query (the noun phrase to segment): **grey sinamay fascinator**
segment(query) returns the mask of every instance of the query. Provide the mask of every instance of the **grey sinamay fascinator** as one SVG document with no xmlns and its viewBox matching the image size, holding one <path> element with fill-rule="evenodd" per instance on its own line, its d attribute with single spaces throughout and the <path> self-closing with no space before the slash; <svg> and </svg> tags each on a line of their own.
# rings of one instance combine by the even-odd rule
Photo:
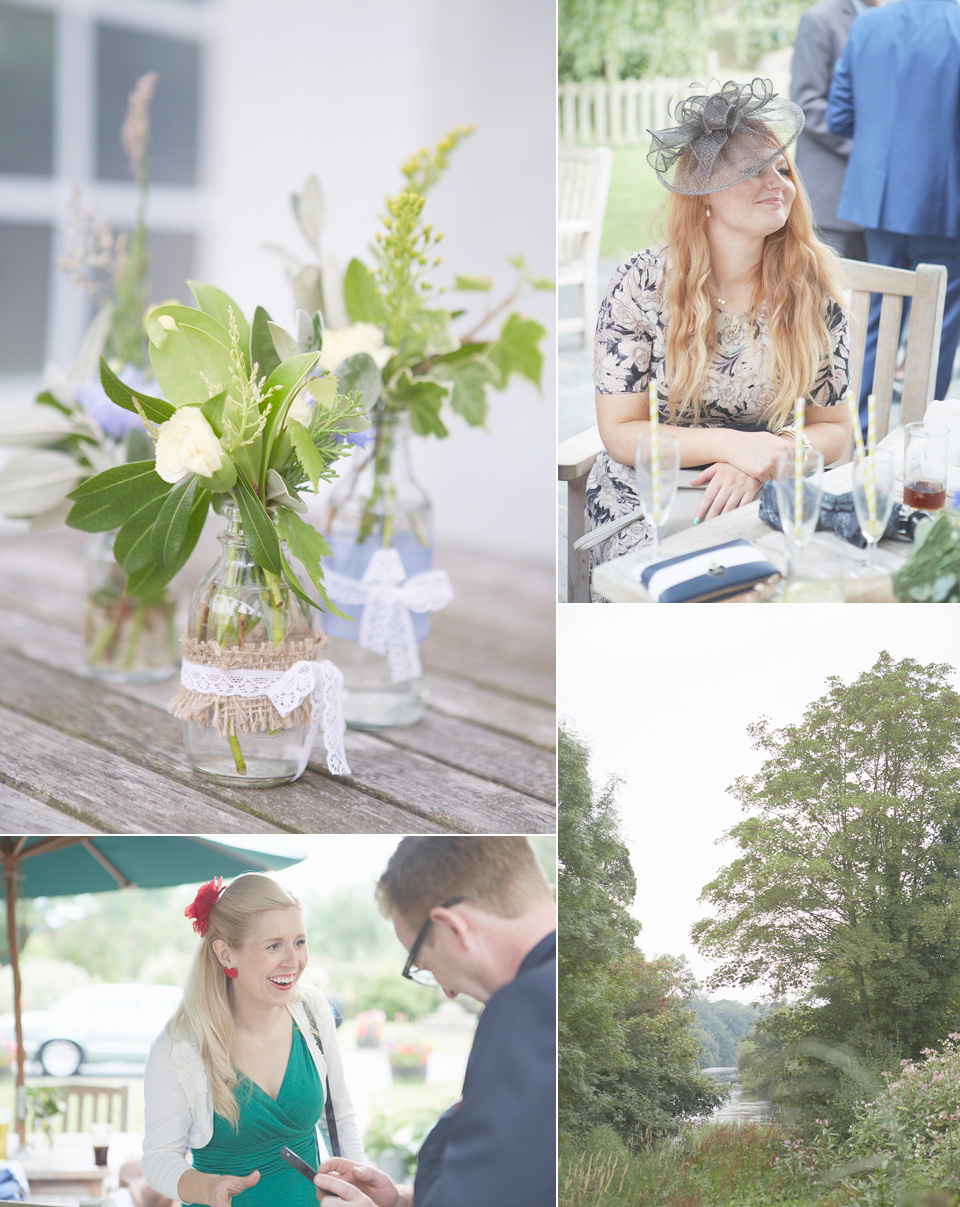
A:
<svg viewBox="0 0 960 1207">
<path fill-rule="evenodd" d="M 732 187 L 772 162 L 796 139 L 804 124 L 804 113 L 796 104 L 774 93 L 771 81 L 756 77 L 750 84 L 741 85 L 729 80 L 713 94 L 692 96 L 676 104 L 673 115 L 680 124 L 658 131 L 649 131 L 653 140 L 647 158 L 663 185 L 675 193 L 702 195 Z"/>
</svg>

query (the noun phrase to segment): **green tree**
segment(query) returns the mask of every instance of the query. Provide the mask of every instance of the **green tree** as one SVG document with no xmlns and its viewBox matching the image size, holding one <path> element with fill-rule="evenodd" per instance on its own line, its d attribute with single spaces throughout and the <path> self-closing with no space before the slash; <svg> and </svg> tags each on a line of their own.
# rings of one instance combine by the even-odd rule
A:
<svg viewBox="0 0 960 1207">
<path fill-rule="evenodd" d="M 558 778 L 558 900 L 560 923 L 558 981 L 559 1003 L 559 1107 L 561 1128 L 576 1128 L 594 1093 L 599 1068 L 611 1070 L 623 1062 L 625 989 L 616 976 L 617 963 L 630 957 L 639 925 L 627 912 L 637 887 L 628 852 L 621 839 L 615 807 L 616 779 L 611 779 L 600 792 L 594 790 L 589 771 L 589 749 L 577 734 L 561 726 L 559 733 Z"/>
<path fill-rule="evenodd" d="M 960 696 L 948 683 L 951 666 L 894 660 L 884 651 L 873 667 L 847 686 L 832 676 L 827 693 L 806 708 L 801 723 L 774 729 L 765 718 L 749 728 L 756 747 L 768 756 L 757 775 L 739 778 L 731 791 L 750 815 L 727 832 L 741 852 L 704 890 L 701 899 L 713 907 L 713 915 L 697 923 L 692 934 L 703 953 L 721 962 L 710 983 L 750 985 L 764 979 L 777 995 L 807 994 L 808 1006 L 803 1016 L 808 1049 L 818 1035 L 832 1043 L 850 1043 L 865 1059 L 870 1051 L 894 1050 L 911 1057 L 946 1033 L 957 1012 L 960 963 L 960 881 L 957 874 L 960 802 Z"/>
<path fill-rule="evenodd" d="M 636 951 L 617 964 L 616 975 L 624 1000 L 620 1015 L 624 1028 L 624 1059 L 611 1069 L 598 1070 L 595 1093 L 585 1120 L 591 1125 L 610 1123 L 629 1146 L 644 1144 L 652 1136 L 676 1133 L 683 1119 L 710 1113 L 726 1096 L 727 1088 L 699 1071 L 700 1046 L 691 1029 L 694 1016 L 687 1002 L 696 987 L 683 960 L 667 956 L 649 961 Z"/>
<path fill-rule="evenodd" d="M 730 1000 L 709 1001 L 701 998 L 693 998 L 689 1004 L 694 1014 L 693 1034 L 701 1046 L 700 1068 L 733 1067 L 737 1062 L 737 1051 L 740 1041 L 749 1033 L 759 1016 L 757 1006 Z"/>
</svg>

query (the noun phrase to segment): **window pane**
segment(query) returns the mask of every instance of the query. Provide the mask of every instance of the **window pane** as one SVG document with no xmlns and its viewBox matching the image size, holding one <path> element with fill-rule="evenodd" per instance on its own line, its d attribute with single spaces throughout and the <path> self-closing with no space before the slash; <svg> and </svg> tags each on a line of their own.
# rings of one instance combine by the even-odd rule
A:
<svg viewBox="0 0 960 1207">
<path fill-rule="evenodd" d="M 0 2 L 0 114 L 0 172 L 45 175 L 52 174 L 53 136 L 53 54 L 54 22 L 53 13 Z"/>
<path fill-rule="evenodd" d="M 175 297 L 184 305 L 196 304 L 185 281 L 194 277 L 194 255 L 196 239 L 193 235 L 181 232 L 151 231 L 148 242 L 150 261 L 148 301 L 151 305 Z"/>
<path fill-rule="evenodd" d="M 97 26 L 98 84 L 97 124 L 97 176 L 104 180 L 130 180 L 129 166 L 120 143 L 120 134 L 129 95 L 139 77 L 149 71 L 157 71 L 160 77 L 151 107 L 150 175 L 152 182 L 179 185 L 197 184 L 198 178 L 197 149 L 199 77 L 201 66 L 201 48 L 194 42 L 105 25 Z"/>
<path fill-rule="evenodd" d="M 52 228 L 46 225 L 0 223 L 0 281 L 4 282 L 4 288 L 0 289 L 0 373 L 24 373 L 41 371 L 44 363 L 44 346 L 47 317 Z"/>
</svg>

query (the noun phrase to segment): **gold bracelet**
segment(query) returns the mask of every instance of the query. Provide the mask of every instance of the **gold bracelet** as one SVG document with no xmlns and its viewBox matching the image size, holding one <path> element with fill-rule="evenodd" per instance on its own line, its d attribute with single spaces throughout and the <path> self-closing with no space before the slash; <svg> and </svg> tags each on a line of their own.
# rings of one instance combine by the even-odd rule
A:
<svg viewBox="0 0 960 1207">
<path fill-rule="evenodd" d="M 799 431 L 795 425 L 791 425 L 783 428 L 775 434 L 781 436 L 788 436 L 792 438 L 795 444 L 801 447 L 812 447 L 808 436 L 805 430 Z"/>
</svg>

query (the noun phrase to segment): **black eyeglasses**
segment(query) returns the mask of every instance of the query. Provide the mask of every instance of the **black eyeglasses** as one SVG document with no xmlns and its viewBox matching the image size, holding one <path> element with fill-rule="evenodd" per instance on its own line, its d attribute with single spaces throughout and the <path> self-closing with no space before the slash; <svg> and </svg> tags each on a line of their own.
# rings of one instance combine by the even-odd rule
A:
<svg viewBox="0 0 960 1207">
<path fill-rule="evenodd" d="M 403 977 L 425 986 L 434 986 L 438 983 L 432 972 L 416 967 L 414 962 L 422 945 L 431 920 L 429 914 L 417 934 L 411 947 L 402 972 Z M 440 906 L 431 908 L 449 908 L 461 902 L 463 898 L 458 896 L 441 903 Z"/>
</svg>

